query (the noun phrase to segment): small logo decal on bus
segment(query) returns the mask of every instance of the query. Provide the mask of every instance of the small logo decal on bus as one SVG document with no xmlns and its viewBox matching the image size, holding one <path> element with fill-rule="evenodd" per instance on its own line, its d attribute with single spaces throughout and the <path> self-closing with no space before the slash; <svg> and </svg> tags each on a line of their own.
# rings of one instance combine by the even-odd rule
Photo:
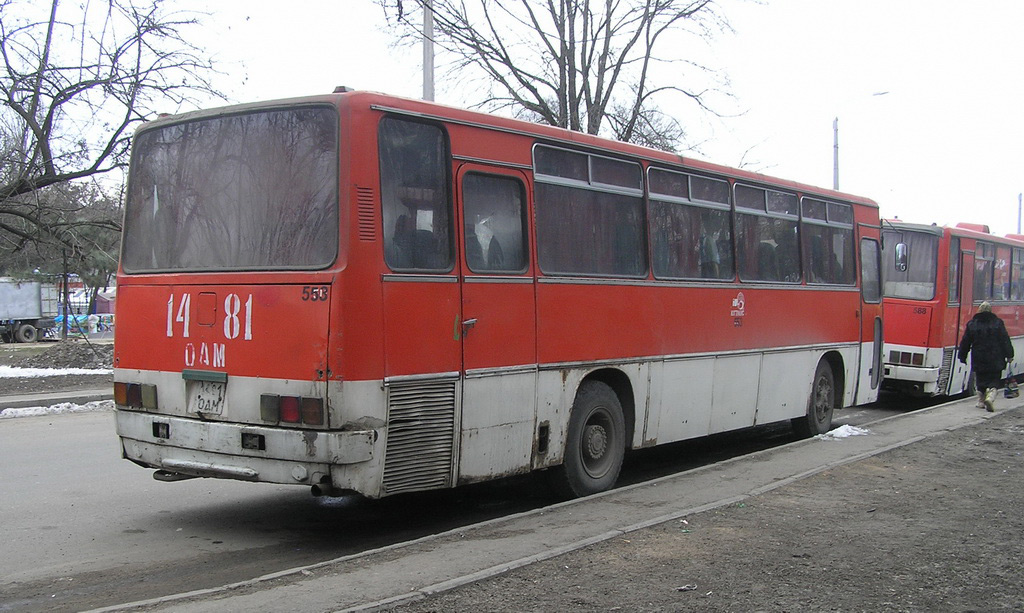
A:
<svg viewBox="0 0 1024 613">
<path fill-rule="evenodd" d="M 732 299 L 731 305 L 732 309 L 730 315 L 735 318 L 745 317 L 745 301 L 743 292 L 739 292 L 736 297 Z"/>
</svg>

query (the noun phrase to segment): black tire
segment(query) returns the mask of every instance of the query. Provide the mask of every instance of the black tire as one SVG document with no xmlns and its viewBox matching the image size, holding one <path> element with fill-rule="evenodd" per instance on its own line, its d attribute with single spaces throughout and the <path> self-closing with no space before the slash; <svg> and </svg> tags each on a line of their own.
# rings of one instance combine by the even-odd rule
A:
<svg viewBox="0 0 1024 613">
<path fill-rule="evenodd" d="M 30 324 L 21 324 L 17 329 L 15 333 L 15 341 L 22 343 L 33 343 L 37 341 L 38 337 L 38 330 Z"/>
<path fill-rule="evenodd" d="M 551 471 L 551 482 L 556 492 L 565 498 L 580 497 L 604 491 L 613 487 L 620 473 L 626 447 L 624 418 L 619 399 L 609 385 L 596 381 L 587 381 L 580 386 L 571 411 L 562 465 Z"/>
<path fill-rule="evenodd" d="M 826 360 L 821 360 L 818 365 L 813 379 L 805 417 L 796 419 L 792 422 L 794 429 L 800 436 L 808 437 L 826 433 L 830 430 L 834 412 L 836 393 L 834 374 L 831 367 Z"/>
</svg>

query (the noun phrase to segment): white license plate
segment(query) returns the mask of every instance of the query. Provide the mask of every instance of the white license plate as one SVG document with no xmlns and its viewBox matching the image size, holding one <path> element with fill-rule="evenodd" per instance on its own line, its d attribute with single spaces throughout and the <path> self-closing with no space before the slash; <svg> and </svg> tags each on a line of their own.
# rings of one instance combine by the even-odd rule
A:
<svg viewBox="0 0 1024 613">
<path fill-rule="evenodd" d="M 199 413 L 206 415 L 219 415 L 223 413 L 226 402 L 226 383 L 222 382 L 200 381 L 191 381 L 189 387 L 188 412 Z"/>
</svg>

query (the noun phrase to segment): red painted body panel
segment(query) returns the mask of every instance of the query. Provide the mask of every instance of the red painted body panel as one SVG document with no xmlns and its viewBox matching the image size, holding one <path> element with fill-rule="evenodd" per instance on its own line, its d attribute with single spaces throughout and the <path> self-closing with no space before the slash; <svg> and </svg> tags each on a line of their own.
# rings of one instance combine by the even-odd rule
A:
<svg viewBox="0 0 1024 613">
<path fill-rule="evenodd" d="M 770 289 L 728 284 L 721 287 L 666 287 L 548 284 L 538 286 L 538 340 L 541 363 L 554 363 L 666 355 L 722 352 L 817 344 L 850 343 L 860 341 L 859 291 L 812 291 L 799 287 Z M 741 293 L 743 304 L 742 310 L 733 305 Z"/>
<path fill-rule="evenodd" d="M 325 284 L 242 284 L 144 285 L 126 282 L 119 287 L 115 367 L 159 371 L 180 372 L 184 369 L 204 370 L 252 377 L 271 376 L 284 379 L 315 380 L 324 378 L 328 369 L 327 352 L 330 321 L 330 286 Z M 312 288 L 317 288 L 314 301 Z"/>
<path fill-rule="evenodd" d="M 936 334 L 941 334 L 941 329 L 932 325 L 933 320 L 932 314 L 936 309 L 932 302 L 924 302 L 890 299 L 885 305 L 885 325 L 887 342 L 903 345 L 926 346 L 931 338 L 936 338 Z M 937 318 L 936 323 L 942 323 Z"/>
<path fill-rule="evenodd" d="M 543 363 L 572 362 L 868 340 L 876 308 L 867 304 L 863 319 L 867 337 L 858 328 L 859 291 L 818 290 L 805 286 L 758 287 L 734 282 L 712 287 L 658 284 L 652 281 L 592 283 L 586 280 L 533 284 L 462 284 L 461 268 L 447 275 L 448 283 L 406 282 L 398 275 L 381 282 L 389 272 L 382 259 L 376 122 L 386 109 L 395 108 L 452 118 L 447 127 L 454 156 L 530 167 L 533 145 L 539 137 L 603 147 L 609 143 L 591 136 L 457 109 L 367 93 L 317 96 L 306 101 L 334 103 L 340 115 L 340 235 L 338 260 L 330 269 L 317 273 L 294 273 L 315 283 L 331 283 L 330 325 L 327 304 L 311 305 L 276 295 L 280 283 L 301 290 L 303 281 L 288 273 L 213 273 L 154 276 L 120 275 L 118 367 L 177 371 L 183 366 L 184 338 L 163 336 L 167 295 L 259 279 L 267 285 L 251 285 L 260 316 L 253 319 L 256 339 L 248 343 L 231 342 L 226 371 L 275 378 L 310 377 L 329 360 L 332 379 L 375 380 L 390 376 Z M 756 182 L 766 182 L 823 197 L 840 197 L 855 204 L 856 222 L 863 228 L 877 228 L 877 206 L 869 200 L 619 143 L 620 153 Z M 478 319 L 464 347 L 459 339 L 462 319 Z M 733 302 L 742 292 L 747 302 L 742 317 L 733 317 Z M 134 289 L 135 284 L 170 283 L 172 288 Z M 204 342 L 215 342 L 217 335 L 205 330 Z M 536 280 L 533 261 L 525 277 Z M 496 127 L 481 135 L 481 125 Z"/>
</svg>

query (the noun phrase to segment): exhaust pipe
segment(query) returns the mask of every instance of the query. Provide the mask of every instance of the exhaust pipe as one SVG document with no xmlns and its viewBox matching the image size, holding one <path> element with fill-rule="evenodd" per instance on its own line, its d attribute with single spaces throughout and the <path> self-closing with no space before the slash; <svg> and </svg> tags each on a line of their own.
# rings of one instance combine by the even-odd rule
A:
<svg viewBox="0 0 1024 613">
<path fill-rule="evenodd" d="M 344 495 L 345 491 L 335 487 L 328 482 L 311 485 L 311 494 L 315 497 L 339 497 Z"/>
<path fill-rule="evenodd" d="M 153 473 L 153 478 L 158 481 L 165 482 L 173 482 L 199 478 L 195 475 L 191 475 L 159 469 Z"/>
</svg>

